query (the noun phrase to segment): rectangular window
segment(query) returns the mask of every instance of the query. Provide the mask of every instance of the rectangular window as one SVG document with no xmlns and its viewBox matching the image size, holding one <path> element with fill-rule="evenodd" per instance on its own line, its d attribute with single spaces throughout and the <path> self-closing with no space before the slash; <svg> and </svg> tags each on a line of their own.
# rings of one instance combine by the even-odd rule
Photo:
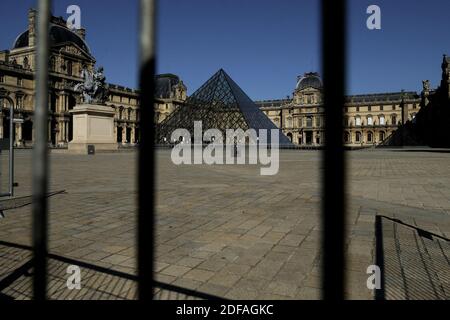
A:
<svg viewBox="0 0 450 320">
<path fill-rule="evenodd" d="M 385 125 L 385 120 L 384 116 L 380 116 L 379 120 L 380 124 L 381 125 Z"/>
<path fill-rule="evenodd" d="M 4 75 L 2 74 L 0 74 L 0 83 L 4 83 L 5 82 L 4 77 Z"/>
<path fill-rule="evenodd" d="M 373 125 L 373 119 L 370 115 L 367 119 L 367 124 L 369 125 Z"/>
<path fill-rule="evenodd" d="M 17 86 L 22 86 L 23 85 L 23 81 L 22 78 L 18 77 L 17 80 Z"/>
<path fill-rule="evenodd" d="M 357 126 L 361 126 L 361 118 L 359 117 L 358 116 L 355 120 L 356 127 Z"/>
</svg>

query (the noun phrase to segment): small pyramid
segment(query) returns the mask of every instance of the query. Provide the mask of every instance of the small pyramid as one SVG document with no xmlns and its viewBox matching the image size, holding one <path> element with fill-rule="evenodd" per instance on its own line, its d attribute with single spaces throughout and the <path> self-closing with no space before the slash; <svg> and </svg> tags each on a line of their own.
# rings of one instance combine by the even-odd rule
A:
<svg viewBox="0 0 450 320">
<path fill-rule="evenodd" d="M 184 128 L 193 133 L 194 121 L 202 121 L 202 126 L 204 131 L 211 128 L 220 129 L 223 133 L 227 129 L 239 129 L 246 130 L 251 128 L 256 130 L 265 129 L 270 130 L 272 129 L 279 130 L 279 142 L 280 146 L 292 146 L 291 142 L 259 108 L 230 77 L 223 69 L 220 69 L 187 99 L 184 104 L 178 107 L 162 122 L 156 127 L 156 143 L 164 143 L 169 141 L 172 132 L 179 128 Z"/>
</svg>

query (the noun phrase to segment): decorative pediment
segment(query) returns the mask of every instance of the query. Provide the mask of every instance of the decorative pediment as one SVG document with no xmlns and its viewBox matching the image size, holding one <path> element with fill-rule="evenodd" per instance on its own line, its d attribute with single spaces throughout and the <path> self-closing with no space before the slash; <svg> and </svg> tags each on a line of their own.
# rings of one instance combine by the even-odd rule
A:
<svg viewBox="0 0 450 320">
<path fill-rule="evenodd" d="M 76 47 L 74 46 L 66 45 L 68 46 L 66 46 L 59 51 L 73 54 L 78 55 L 82 55 L 82 51 Z"/>
<path fill-rule="evenodd" d="M 95 63 L 95 59 L 92 56 L 77 45 L 75 43 L 67 42 L 68 43 L 64 43 L 54 46 L 54 47 L 59 53 L 73 55 L 78 56 L 81 58 L 91 60 Z"/>
</svg>

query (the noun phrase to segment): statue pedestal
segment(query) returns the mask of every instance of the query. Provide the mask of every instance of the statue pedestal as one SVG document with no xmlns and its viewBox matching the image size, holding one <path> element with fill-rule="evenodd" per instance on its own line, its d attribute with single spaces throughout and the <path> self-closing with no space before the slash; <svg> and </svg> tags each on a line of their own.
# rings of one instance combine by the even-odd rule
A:
<svg viewBox="0 0 450 320">
<path fill-rule="evenodd" d="M 93 145 L 96 151 L 100 150 L 105 151 L 111 151 L 119 149 L 114 136 L 114 119 L 115 111 L 109 106 L 89 104 L 82 104 L 76 106 L 70 111 L 73 115 L 73 140 L 68 145 L 68 149 L 70 153 L 88 154 L 88 146 Z"/>
</svg>

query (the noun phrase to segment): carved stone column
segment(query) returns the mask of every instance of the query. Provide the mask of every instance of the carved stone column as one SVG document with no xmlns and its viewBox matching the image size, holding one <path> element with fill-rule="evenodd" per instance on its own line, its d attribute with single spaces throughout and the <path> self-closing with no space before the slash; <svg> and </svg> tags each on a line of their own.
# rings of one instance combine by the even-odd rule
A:
<svg viewBox="0 0 450 320">
<path fill-rule="evenodd" d="M 52 122 L 50 119 L 48 122 L 48 143 L 51 143 L 52 139 Z"/>
<path fill-rule="evenodd" d="M 126 140 L 127 136 L 126 134 L 127 132 L 127 126 L 125 125 L 123 125 L 122 130 L 122 144 L 126 144 L 127 142 L 127 138 Z"/>
<path fill-rule="evenodd" d="M 58 144 L 63 144 L 64 142 L 64 130 L 63 125 L 64 127 L 64 122 L 65 121 L 62 120 L 58 121 Z"/>
<path fill-rule="evenodd" d="M 65 134 L 64 139 L 65 143 L 68 143 L 69 142 L 68 138 L 69 140 L 69 121 L 66 120 L 64 123 L 64 133 L 65 131 L 64 136 Z"/>
<path fill-rule="evenodd" d="M 131 144 L 135 144 L 135 125 L 133 124 L 131 128 L 130 140 Z"/>
<path fill-rule="evenodd" d="M 15 123 L 15 146 L 22 146 L 22 123 Z"/>
<path fill-rule="evenodd" d="M 0 113 L 0 139 L 3 139 L 3 130 L 4 132 L 3 124 L 4 116 L 3 118 L 3 113 Z"/>
</svg>

